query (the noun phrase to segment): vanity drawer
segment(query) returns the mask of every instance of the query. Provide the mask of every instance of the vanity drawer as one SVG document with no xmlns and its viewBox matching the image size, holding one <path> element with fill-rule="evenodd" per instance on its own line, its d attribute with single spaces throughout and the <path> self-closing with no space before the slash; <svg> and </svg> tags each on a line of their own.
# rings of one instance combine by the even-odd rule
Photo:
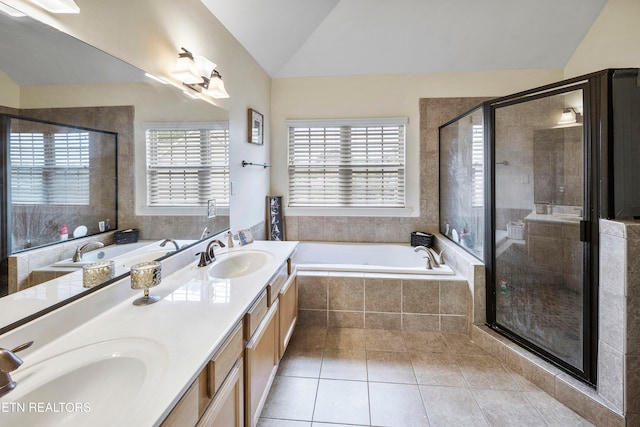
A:
<svg viewBox="0 0 640 427">
<path fill-rule="evenodd" d="M 269 285 L 267 286 L 268 300 L 268 306 L 271 307 L 278 296 L 282 288 L 288 277 L 288 267 L 285 262 L 274 275 L 271 279 Z"/>
<path fill-rule="evenodd" d="M 208 397 L 212 398 L 218 391 L 228 374 L 231 370 L 239 357 L 241 357 L 244 348 L 242 330 L 242 322 L 240 322 L 225 342 L 220 350 L 214 356 L 211 360 L 208 367 Z"/>
<path fill-rule="evenodd" d="M 200 399 L 199 392 L 201 389 L 201 376 L 199 376 L 185 393 L 163 422 L 160 427 L 172 427 L 193 426 L 197 423 L 200 416 L 199 409 L 199 403 Z"/>
<path fill-rule="evenodd" d="M 245 316 L 245 340 L 249 341 L 256 330 L 263 318 L 267 312 L 268 308 L 268 303 L 267 292 L 268 291 L 264 290 L 257 299 L 255 303 L 251 307 Z"/>
</svg>

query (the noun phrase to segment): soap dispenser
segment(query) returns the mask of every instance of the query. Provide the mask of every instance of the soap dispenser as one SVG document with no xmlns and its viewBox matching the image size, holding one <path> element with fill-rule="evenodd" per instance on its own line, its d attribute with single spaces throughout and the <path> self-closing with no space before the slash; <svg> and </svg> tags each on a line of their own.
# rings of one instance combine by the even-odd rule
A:
<svg viewBox="0 0 640 427">
<path fill-rule="evenodd" d="M 233 235 L 231 231 L 229 230 L 227 234 L 228 241 L 227 246 L 228 248 L 232 248 L 234 245 L 233 239 Z"/>
<path fill-rule="evenodd" d="M 62 224 L 61 228 L 60 229 L 60 240 L 67 240 L 68 238 L 68 228 L 66 224 Z"/>
</svg>

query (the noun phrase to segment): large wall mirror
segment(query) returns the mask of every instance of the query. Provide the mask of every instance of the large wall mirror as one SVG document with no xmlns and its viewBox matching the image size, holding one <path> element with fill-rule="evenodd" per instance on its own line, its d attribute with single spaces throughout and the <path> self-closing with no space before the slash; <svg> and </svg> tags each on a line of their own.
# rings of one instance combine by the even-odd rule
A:
<svg viewBox="0 0 640 427">
<path fill-rule="evenodd" d="M 0 13 L 0 114 L 4 115 L 0 123 L 4 145 L 9 143 L 11 133 L 47 133 L 48 146 L 52 146 L 57 134 L 65 133 L 81 139 L 88 131 L 86 154 L 99 153 L 88 166 L 78 166 L 86 176 L 89 194 L 81 203 L 60 196 L 64 191 L 52 198 L 45 186 L 36 189 L 51 202 L 43 203 L 25 202 L 12 197 L 36 197 L 7 190 L 1 202 L 4 227 L 0 232 L 0 296 L 7 298 L 7 259 L 12 254 L 33 252 L 35 247 L 45 248 L 47 257 L 61 250 L 62 225 L 66 224 L 67 238 L 72 239 L 86 235 L 106 233 L 110 230 L 136 228 L 140 233 L 140 239 L 149 240 L 171 239 L 193 241 L 200 239 L 205 228 L 212 234 L 229 228 L 228 165 L 228 148 L 225 167 L 218 162 L 216 167 L 226 170 L 227 177 L 216 182 L 215 216 L 208 211 L 206 197 L 178 210 L 160 206 L 156 209 L 148 206 L 146 144 L 149 129 L 160 129 L 160 133 L 177 129 L 181 132 L 192 128 L 221 129 L 226 127 L 226 139 L 228 144 L 228 114 L 225 110 L 203 100 L 189 98 L 173 85 L 164 85 L 150 78 L 141 70 L 49 26 L 28 17 L 14 18 Z M 5 159 L 3 186 L 10 189 L 12 166 L 11 159 Z M 24 150 L 23 161 L 28 165 L 30 156 Z M 8 146 L 4 151 L 7 157 L 11 151 Z M 31 141 L 30 150 L 39 144 Z M 4 317 L 0 329 L 6 326 Z"/>
</svg>

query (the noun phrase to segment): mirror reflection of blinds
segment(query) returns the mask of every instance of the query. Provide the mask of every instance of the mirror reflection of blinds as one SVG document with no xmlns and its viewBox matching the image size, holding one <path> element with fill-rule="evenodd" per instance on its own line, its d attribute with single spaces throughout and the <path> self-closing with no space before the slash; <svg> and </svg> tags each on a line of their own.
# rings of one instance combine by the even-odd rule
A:
<svg viewBox="0 0 640 427">
<path fill-rule="evenodd" d="M 215 199 L 217 207 L 229 207 L 229 135 L 227 126 L 213 126 L 209 129 L 200 127 L 196 128 L 183 128 L 186 124 L 180 124 L 180 128 L 171 129 L 167 124 L 159 128 L 146 128 L 147 150 L 147 198 L 148 206 L 207 206 L 207 200 Z"/>
<path fill-rule="evenodd" d="M 484 143 L 483 124 L 473 124 L 472 127 L 472 207 L 484 207 Z"/>
<path fill-rule="evenodd" d="M 328 122 L 288 121 L 289 157 L 289 206 L 296 207 L 322 206 L 331 207 L 405 207 L 405 129 L 406 119 L 372 119 L 363 124 L 341 120 L 335 126 Z"/>
<path fill-rule="evenodd" d="M 49 204 L 72 205 L 90 205 L 90 175 L 89 132 L 41 133 L 33 133 L 21 132 L 11 133 L 10 138 L 11 198 L 13 204 Z"/>
</svg>

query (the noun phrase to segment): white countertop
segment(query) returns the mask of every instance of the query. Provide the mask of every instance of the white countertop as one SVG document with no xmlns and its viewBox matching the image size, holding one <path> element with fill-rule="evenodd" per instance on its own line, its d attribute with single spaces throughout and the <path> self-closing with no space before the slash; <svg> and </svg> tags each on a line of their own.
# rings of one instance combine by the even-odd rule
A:
<svg viewBox="0 0 640 427">
<path fill-rule="evenodd" d="M 24 357 L 24 365 L 12 374 L 18 384 L 28 381 L 29 373 L 27 368 L 41 360 L 91 343 L 106 342 L 110 340 L 142 339 L 156 344 L 149 347 L 158 347 L 156 363 L 167 364 L 162 376 L 149 394 L 137 397 L 129 412 L 113 407 L 113 419 L 93 419 L 90 412 L 78 415 L 77 422 L 64 425 L 157 425 L 163 420 L 197 376 L 201 370 L 267 284 L 269 280 L 295 249 L 297 242 L 273 242 L 257 241 L 244 247 L 216 251 L 217 255 L 247 249 L 267 251 L 274 255 L 272 260 L 255 272 L 242 277 L 231 279 L 213 279 L 207 275 L 208 267 L 200 268 L 196 266 L 196 260 L 162 280 L 160 285 L 149 290 L 151 294 L 163 297 L 159 302 L 148 306 L 134 306 L 131 302 L 142 295 L 142 291 L 130 291 L 130 297 L 42 347 L 37 349 L 38 342 L 34 343 L 34 350 Z M 84 305 L 84 310 L 92 309 L 92 295 L 73 303 Z M 11 400 L 12 392 L 0 398 L 0 403 Z M 129 287 L 129 279 L 114 285 Z"/>
<path fill-rule="evenodd" d="M 83 277 L 82 268 L 80 267 L 68 274 L 43 283 L 0 298 L 0 327 L 4 327 L 57 304 L 65 301 L 88 290 L 83 287 Z M 131 244 L 132 249 L 128 254 L 146 251 L 150 249 L 158 248 L 162 240 L 156 241 L 141 241 L 135 244 Z M 182 240 L 177 242 L 182 246 L 193 243 L 193 241 Z M 69 268 L 57 268 L 61 271 L 69 271 Z M 172 250 L 173 245 L 164 247 L 168 250 Z M 119 271 L 116 276 L 126 272 Z"/>
</svg>

